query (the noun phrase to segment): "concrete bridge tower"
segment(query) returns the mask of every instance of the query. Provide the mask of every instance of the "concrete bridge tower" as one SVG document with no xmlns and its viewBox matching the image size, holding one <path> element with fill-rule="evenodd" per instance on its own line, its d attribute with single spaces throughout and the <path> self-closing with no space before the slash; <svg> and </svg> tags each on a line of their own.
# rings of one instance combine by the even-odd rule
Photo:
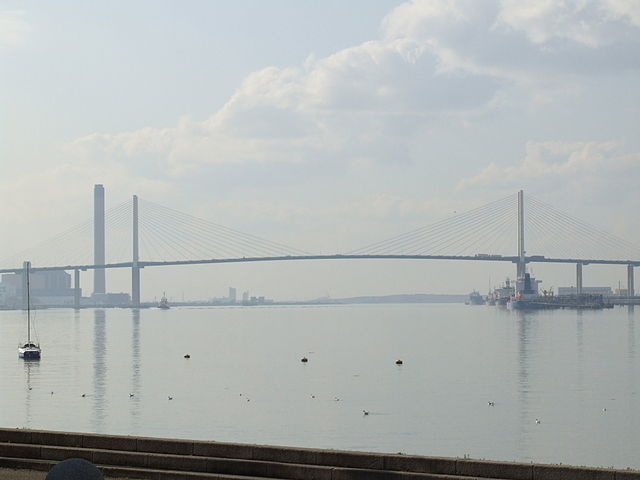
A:
<svg viewBox="0 0 640 480">
<path fill-rule="evenodd" d="M 104 188 L 102 184 L 96 184 L 94 187 L 94 265 L 105 265 L 105 215 Z M 94 294 L 102 294 L 106 293 L 105 268 L 94 268 Z"/>
<path fill-rule="evenodd" d="M 517 226 L 518 230 L 517 235 L 518 249 L 517 276 L 517 280 L 524 279 L 526 271 L 525 249 L 524 228 L 524 197 L 523 190 L 518 191 L 518 205 Z"/>
<path fill-rule="evenodd" d="M 133 241 L 132 250 L 133 254 L 132 263 L 132 278 L 131 299 L 133 307 L 140 307 L 140 267 L 138 266 L 139 258 L 138 222 L 138 199 L 137 195 L 133 195 Z"/>
</svg>

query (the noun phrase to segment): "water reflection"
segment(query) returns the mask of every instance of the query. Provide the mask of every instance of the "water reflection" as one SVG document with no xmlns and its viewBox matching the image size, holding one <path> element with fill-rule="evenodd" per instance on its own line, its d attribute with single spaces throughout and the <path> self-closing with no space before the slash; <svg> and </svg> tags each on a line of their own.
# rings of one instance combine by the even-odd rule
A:
<svg viewBox="0 0 640 480">
<path fill-rule="evenodd" d="M 519 413 L 520 420 L 519 424 L 520 428 L 518 445 L 520 450 L 518 454 L 522 457 L 526 457 L 530 449 L 528 434 L 529 414 L 529 393 L 531 389 L 529 380 L 530 356 L 529 348 L 533 318 L 532 312 L 527 312 L 520 310 L 516 310 L 518 330 L 518 393 L 520 410 Z"/>
<path fill-rule="evenodd" d="M 584 391 L 584 327 L 583 316 L 584 312 L 581 310 L 576 310 L 576 335 L 577 357 L 578 374 L 577 377 L 578 388 L 580 392 Z"/>
<path fill-rule="evenodd" d="M 32 415 L 31 411 L 32 405 L 32 374 L 37 378 L 40 365 L 39 360 L 24 360 L 24 369 L 26 380 L 25 410 L 25 425 L 29 428 L 32 424 Z"/>
<path fill-rule="evenodd" d="M 140 411 L 140 399 L 139 395 L 140 391 L 140 309 L 133 309 L 131 321 L 132 322 L 131 345 L 132 356 L 131 373 L 131 391 L 130 395 L 132 395 L 130 405 L 131 425 L 135 431 L 139 429 Z"/>
<path fill-rule="evenodd" d="M 92 422 L 93 431 L 99 432 L 104 431 L 105 421 L 106 416 L 105 401 L 107 368 L 106 349 L 106 314 L 104 309 L 94 309 L 93 343 L 94 357 L 94 395 L 93 393 L 94 404 Z"/>
<path fill-rule="evenodd" d="M 627 355 L 629 366 L 629 384 L 633 391 L 636 391 L 636 383 L 637 379 L 636 370 L 636 344 L 635 321 L 634 305 L 629 305 L 628 308 L 628 349 L 628 355 Z"/>
</svg>

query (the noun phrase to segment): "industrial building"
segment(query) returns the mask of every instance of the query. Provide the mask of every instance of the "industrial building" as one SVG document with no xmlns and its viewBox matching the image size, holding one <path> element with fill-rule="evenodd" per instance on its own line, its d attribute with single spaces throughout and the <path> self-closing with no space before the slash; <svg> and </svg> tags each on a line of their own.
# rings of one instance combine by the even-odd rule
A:
<svg viewBox="0 0 640 480">
<path fill-rule="evenodd" d="M 74 302 L 74 290 L 71 286 L 71 275 L 63 271 L 42 271 L 29 273 L 30 293 L 32 305 L 57 306 L 73 306 Z M 0 283 L 0 301 L 4 307 L 23 307 L 26 303 L 26 279 L 21 271 L 20 273 L 3 274 Z"/>
</svg>

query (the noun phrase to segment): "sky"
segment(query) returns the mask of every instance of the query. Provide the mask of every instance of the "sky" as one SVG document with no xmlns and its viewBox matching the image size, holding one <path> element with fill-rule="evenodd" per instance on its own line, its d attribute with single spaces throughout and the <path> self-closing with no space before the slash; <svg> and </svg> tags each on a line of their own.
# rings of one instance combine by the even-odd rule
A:
<svg viewBox="0 0 640 480">
<path fill-rule="evenodd" d="M 539 200 L 631 242 L 640 243 L 640 134 L 640 3 L 634 0 L 472 0 L 228 1 L 0 1 L 0 258 L 7 258 L 92 217 L 93 184 L 105 185 L 107 208 L 126 202 L 133 195 L 241 231 L 313 253 L 341 253 L 418 228 L 523 190 Z M 476 262 L 343 261 L 168 268 L 142 271 L 142 297 L 204 298 L 225 296 L 229 287 L 281 300 L 403 293 L 464 293 L 486 289 L 515 274 L 513 265 Z M 625 268 L 587 266 L 584 285 L 626 286 Z M 545 287 L 576 284 L 574 266 L 534 266 Z M 129 291 L 129 271 L 109 272 L 106 283 L 110 291 Z M 85 295 L 91 291 L 91 274 L 82 274 Z"/>
</svg>

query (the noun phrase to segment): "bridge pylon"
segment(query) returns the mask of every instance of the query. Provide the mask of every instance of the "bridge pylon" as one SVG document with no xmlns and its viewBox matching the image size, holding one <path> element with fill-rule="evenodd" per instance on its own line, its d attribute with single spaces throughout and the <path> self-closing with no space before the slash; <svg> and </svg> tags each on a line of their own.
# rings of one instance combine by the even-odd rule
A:
<svg viewBox="0 0 640 480">
<path fill-rule="evenodd" d="M 105 206 L 104 187 L 101 183 L 94 185 L 94 265 L 105 265 Z M 106 280 L 104 268 L 94 268 L 94 294 L 106 294 Z"/>
<path fill-rule="evenodd" d="M 132 306 L 136 308 L 140 306 L 140 277 L 139 256 L 138 221 L 138 199 L 137 195 L 133 195 L 133 233 L 132 238 L 133 244 L 132 253 L 133 251 L 132 266 L 132 277 L 131 298 Z"/>
<path fill-rule="evenodd" d="M 518 241 L 517 250 L 518 254 L 517 271 L 517 279 L 524 279 L 526 271 L 525 231 L 524 224 L 524 197 L 523 190 L 518 191 L 518 204 L 517 227 L 518 228 L 517 235 L 517 243 Z"/>
</svg>

